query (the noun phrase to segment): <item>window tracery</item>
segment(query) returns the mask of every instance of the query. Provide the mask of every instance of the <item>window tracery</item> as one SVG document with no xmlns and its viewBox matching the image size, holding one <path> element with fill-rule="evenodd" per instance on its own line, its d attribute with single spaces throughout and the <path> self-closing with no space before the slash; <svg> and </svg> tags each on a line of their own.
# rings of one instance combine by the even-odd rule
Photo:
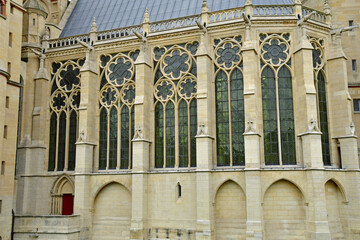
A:
<svg viewBox="0 0 360 240">
<path fill-rule="evenodd" d="M 78 111 L 80 103 L 80 92 L 81 84 L 80 67 L 84 64 L 84 59 L 79 59 L 60 62 L 54 62 L 52 65 L 52 72 L 50 106 L 50 134 L 48 171 L 73 171 L 75 168 L 75 162 L 76 148 L 75 144 L 78 133 Z"/>
<path fill-rule="evenodd" d="M 199 45 L 198 41 L 190 43 L 163 47 L 156 47 L 154 50 L 154 63 L 155 67 L 154 86 L 155 122 L 155 168 L 192 167 L 196 167 L 196 141 L 195 137 L 197 129 L 197 103 L 196 99 L 197 87 L 197 76 L 195 55 Z"/>
<path fill-rule="evenodd" d="M 244 102 L 243 89 L 243 70 L 241 49 L 242 47 L 242 40 L 240 35 L 232 38 L 215 39 L 214 43 L 215 61 L 215 77 L 216 105 L 217 155 L 217 166 L 237 166 L 245 164 L 245 158 L 244 139 L 243 134 L 245 130 Z"/>
<path fill-rule="evenodd" d="M 296 164 L 295 136 L 294 127 L 293 99 L 292 90 L 292 76 L 290 52 L 290 36 L 287 32 L 282 34 L 260 34 L 261 62 L 261 76 L 263 115 L 263 121 L 265 165 L 292 165 Z"/>
<path fill-rule="evenodd" d="M 100 124 L 99 147 L 99 170 L 122 169 L 132 169 L 132 146 L 131 141 L 134 134 L 134 112 L 135 90 L 135 72 L 134 63 L 140 51 L 136 51 L 114 54 L 110 54 L 102 55 L 100 59 L 100 87 L 99 96 Z"/>
<path fill-rule="evenodd" d="M 310 42 L 313 47 L 312 53 L 313 59 L 313 65 L 314 73 L 315 85 L 317 92 L 318 116 L 320 124 L 320 130 L 322 133 L 321 139 L 322 145 L 322 153 L 324 165 L 331 165 L 330 152 L 329 129 L 328 117 L 327 112 L 327 95 L 325 73 L 324 47 L 324 41 L 320 39 L 312 38 L 310 36 Z"/>
</svg>

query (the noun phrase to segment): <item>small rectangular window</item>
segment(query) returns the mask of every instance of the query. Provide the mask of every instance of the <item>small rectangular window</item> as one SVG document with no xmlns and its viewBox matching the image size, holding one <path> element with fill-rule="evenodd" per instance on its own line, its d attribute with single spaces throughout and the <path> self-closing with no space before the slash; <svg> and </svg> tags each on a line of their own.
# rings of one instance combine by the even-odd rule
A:
<svg viewBox="0 0 360 240">
<path fill-rule="evenodd" d="M 8 129 L 7 125 L 4 125 L 4 129 L 3 138 L 7 139 L 7 129 Z"/>
<path fill-rule="evenodd" d="M 356 113 L 360 113 L 360 99 L 353 99 L 354 108 L 354 112 Z"/>
<path fill-rule="evenodd" d="M 35 26 L 35 18 L 33 18 L 33 26 Z"/>
<path fill-rule="evenodd" d="M 11 14 L 15 13 L 14 12 L 14 8 L 15 7 L 11 6 L 10 11 Z"/>
<path fill-rule="evenodd" d="M 9 108 L 9 96 L 6 96 L 6 100 L 5 105 L 6 108 Z"/>
<path fill-rule="evenodd" d="M 353 20 L 349 20 L 349 24 L 350 28 L 352 26 L 354 26 L 354 21 Z M 350 31 L 350 32 L 354 32 L 354 29 L 353 29 L 351 30 Z"/>
<path fill-rule="evenodd" d="M 12 63 L 8 62 L 8 73 L 11 74 L 11 64 Z"/>
<path fill-rule="evenodd" d="M 357 72 L 357 64 L 356 60 L 352 60 L 352 70 L 353 72 Z"/>
<path fill-rule="evenodd" d="M 13 35 L 10 31 L 9 36 L 9 47 L 13 47 L 12 46 Z"/>
<path fill-rule="evenodd" d="M 2 161 L 1 164 L 1 175 L 4 175 L 5 171 L 5 161 Z"/>
<path fill-rule="evenodd" d="M 2 211 L 2 200 L 0 200 L 0 215 Z"/>
</svg>

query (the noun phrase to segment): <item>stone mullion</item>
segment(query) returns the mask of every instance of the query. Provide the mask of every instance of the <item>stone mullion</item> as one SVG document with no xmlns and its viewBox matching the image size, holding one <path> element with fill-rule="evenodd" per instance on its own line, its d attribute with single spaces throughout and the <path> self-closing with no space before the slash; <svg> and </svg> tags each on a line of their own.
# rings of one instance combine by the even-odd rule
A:
<svg viewBox="0 0 360 240">
<path fill-rule="evenodd" d="M 277 126 L 278 144 L 278 148 L 279 156 L 278 154 L 279 161 L 279 165 L 282 165 L 282 157 L 281 140 L 281 131 L 280 114 L 280 105 L 279 94 L 278 77 L 278 72 L 279 71 L 274 71 L 275 78 L 276 94 L 276 106 L 277 122 Z"/>
<path fill-rule="evenodd" d="M 231 102 L 231 84 L 230 75 L 227 71 L 223 71 L 225 72 L 227 76 L 228 94 L 228 104 L 229 122 L 229 143 L 230 155 L 229 164 L 231 168 L 233 165 L 232 146 L 233 148 L 232 139 L 232 119 Z"/>
<path fill-rule="evenodd" d="M 188 142 L 188 168 L 192 167 L 191 166 L 191 160 L 192 162 L 191 155 L 191 128 L 190 130 L 191 126 L 191 115 L 190 117 L 191 110 L 190 112 L 191 108 L 190 107 L 192 102 L 191 99 L 187 104 L 187 121 L 188 119 L 187 125 L 188 130 L 187 134 L 188 138 L 187 136 Z"/>
<path fill-rule="evenodd" d="M 167 105 L 166 104 L 163 108 L 163 156 L 164 154 L 163 159 L 163 168 L 166 168 L 166 132 L 167 134 L 166 127 L 166 109 Z"/>
<path fill-rule="evenodd" d="M 107 127 L 108 131 L 107 136 L 107 152 L 106 157 L 107 155 L 106 160 L 106 168 L 104 169 L 109 170 L 109 163 L 110 147 L 110 116 L 111 108 L 109 108 L 109 110 L 107 112 Z"/>
<path fill-rule="evenodd" d="M 55 171 L 59 170 L 57 169 L 58 165 L 58 159 L 59 143 L 59 122 L 61 113 L 60 111 L 60 114 L 58 114 L 54 112 L 55 113 L 52 113 L 57 115 L 57 124 L 56 128 L 57 126 L 56 137 L 56 145 L 55 160 L 55 164 L 54 171 Z"/>
<path fill-rule="evenodd" d="M 66 113 L 66 127 L 65 144 L 65 154 L 64 165 L 64 169 L 61 171 L 66 171 L 68 170 L 68 166 L 69 150 L 69 144 L 70 126 L 70 122 L 71 110 L 68 109 Z"/>
<path fill-rule="evenodd" d="M 174 121 L 175 125 L 174 127 L 175 135 L 175 160 L 174 167 L 177 168 L 179 167 L 179 101 L 177 101 L 174 105 L 174 109 L 175 117 Z"/>
<path fill-rule="evenodd" d="M 261 154 L 260 156 L 261 147 L 260 142 L 261 138 L 257 128 L 262 122 L 261 78 L 258 71 L 262 72 L 259 66 L 260 59 L 257 53 L 257 37 L 254 32 L 252 32 L 250 24 L 249 26 L 248 24 L 245 36 L 245 41 L 242 48 L 243 66 L 243 75 L 244 109 L 246 127 L 244 135 L 245 161 L 246 207 L 247 216 L 246 223 L 246 239 L 253 240 L 258 240 L 263 239 L 262 195 L 260 166 L 261 166 Z M 246 7 L 250 14 L 252 13 L 251 4 Z"/>
<path fill-rule="evenodd" d="M 121 167 L 121 134 L 122 120 L 121 113 L 122 109 L 121 106 L 117 112 L 118 119 L 117 126 L 117 161 L 116 170 L 119 170 Z M 108 134 L 109 136 L 110 134 L 110 129 L 109 127 Z M 131 141 L 130 144 L 129 146 L 131 145 Z M 132 140 L 128 140 L 130 141 Z"/>
</svg>

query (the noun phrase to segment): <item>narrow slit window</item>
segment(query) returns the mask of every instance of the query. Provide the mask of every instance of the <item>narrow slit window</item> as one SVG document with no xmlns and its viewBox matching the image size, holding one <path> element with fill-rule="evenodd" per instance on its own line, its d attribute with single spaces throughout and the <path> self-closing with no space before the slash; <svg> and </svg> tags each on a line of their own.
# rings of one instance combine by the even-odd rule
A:
<svg viewBox="0 0 360 240">
<path fill-rule="evenodd" d="M 11 64 L 12 63 L 8 62 L 8 66 L 7 70 L 8 68 L 8 73 L 11 74 Z"/>
<path fill-rule="evenodd" d="M 6 100 L 5 105 L 6 108 L 9 108 L 9 96 L 6 96 Z"/>
<path fill-rule="evenodd" d="M 352 62 L 352 70 L 353 72 L 357 72 L 357 61 L 353 59 Z"/>
<path fill-rule="evenodd" d="M 4 175 L 5 171 L 5 161 L 2 161 L 1 164 L 1 175 Z"/>
<path fill-rule="evenodd" d="M 178 183 L 177 186 L 177 192 L 178 198 L 181 198 L 182 194 L 182 188 L 180 183 Z"/>
<path fill-rule="evenodd" d="M 4 129 L 3 138 L 7 139 L 7 132 L 8 126 L 6 125 L 5 124 Z"/>
<path fill-rule="evenodd" d="M 13 35 L 10 31 L 9 36 L 9 47 L 13 47 L 12 46 Z"/>
<path fill-rule="evenodd" d="M 353 99 L 354 111 L 356 113 L 360 113 L 360 99 Z"/>
<path fill-rule="evenodd" d="M 2 212 L 2 200 L 0 200 L 0 215 Z M 0 237 L 0 239 L 1 239 L 1 238 Z"/>
</svg>

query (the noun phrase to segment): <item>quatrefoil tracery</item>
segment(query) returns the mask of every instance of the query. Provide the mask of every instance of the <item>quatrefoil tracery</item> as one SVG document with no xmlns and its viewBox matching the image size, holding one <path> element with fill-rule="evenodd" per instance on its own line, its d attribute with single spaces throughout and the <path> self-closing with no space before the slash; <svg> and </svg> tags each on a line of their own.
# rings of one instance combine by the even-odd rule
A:
<svg viewBox="0 0 360 240">
<path fill-rule="evenodd" d="M 280 35 L 279 34 L 275 34 L 267 35 L 263 34 L 260 36 L 261 42 L 261 58 L 264 63 L 270 65 L 274 67 L 279 67 L 287 63 L 290 59 L 290 55 L 289 34 L 285 33 Z"/>
</svg>

